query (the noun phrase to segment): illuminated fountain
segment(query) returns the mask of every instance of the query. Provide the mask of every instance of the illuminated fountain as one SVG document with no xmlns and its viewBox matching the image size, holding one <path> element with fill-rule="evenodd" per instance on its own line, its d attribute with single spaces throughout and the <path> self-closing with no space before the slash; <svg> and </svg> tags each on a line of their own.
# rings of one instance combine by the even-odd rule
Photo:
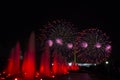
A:
<svg viewBox="0 0 120 80">
<path fill-rule="evenodd" d="M 47 43 L 44 48 L 44 50 L 41 56 L 40 65 L 40 74 L 44 75 L 42 76 L 48 76 L 49 78 L 51 74 L 50 65 L 50 58 L 49 47 Z"/>
<path fill-rule="evenodd" d="M 28 46 L 26 51 L 24 53 L 23 61 L 20 63 L 20 52 L 21 52 L 20 48 L 20 44 L 18 41 L 15 47 L 11 49 L 10 55 L 7 68 L 4 70 L 2 75 L 7 75 L 4 77 L 0 77 L 1 79 L 3 78 L 7 79 L 9 78 L 15 80 L 19 79 L 26 80 L 26 79 L 29 80 L 34 80 L 36 77 L 36 79 L 40 78 L 38 79 L 47 78 L 45 77 L 50 78 L 54 78 L 56 74 L 57 75 L 67 74 L 68 72 L 68 66 L 66 60 L 62 55 L 60 55 L 62 54 L 55 51 L 53 53 L 53 60 L 51 57 L 52 65 L 50 62 L 50 58 L 51 54 L 50 52 L 50 48 L 52 44 L 51 45 L 47 43 L 46 42 L 42 55 L 41 53 L 40 62 L 39 70 L 40 71 L 36 72 L 35 59 L 35 34 L 32 32 L 29 38 Z M 21 64 L 22 62 L 22 65 L 19 64 Z"/>
<path fill-rule="evenodd" d="M 8 65 L 5 71 L 6 72 L 9 74 L 13 74 L 14 64 L 14 48 L 12 48 L 10 54 L 10 56 L 8 60 Z"/>
<path fill-rule="evenodd" d="M 59 65 L 58 63 L 58 59 L 56 58 L 58 58 L 57 53 L 55 50 L 53 54 L 54 56 L 53 57 L 53 61 L 52 68 L 53 74 L 57 74 Z"/>
<path fill-rule="evenodd" d="M 77 63 L 76 62 L 72 62 L 67 65 L 69 65 L 68 70 L 71 71 L 75 71 L 79 70 L 79 67 Z"/>
<path fill-rule="evenodd" d="M 61 54 L 58 54 L 55 50 L 53 53 L 53 63 L 52 70 L 54 75 L 59 74 L 67 74 L 68 72 L 66 60 L 63 58 Z"/>
<path fill-rule="evenodd" d="M 22 66 L 22 72 L 23 72 L 25 77 L 33 78 L 32 77 L 34 76 L 35 72 L 35 34 L 32 32 L 29 39 L 28 48 L 24 55 L 24 58 Z"/>
<path fill-rule="evenodd" d="M 19 42 L 17 42 L 16 47 L 11 49 L 10 56 L 8 60 L 8 65 L 6 69 L 5 68 L 5 72 L 9 74 L 9 75 L 18 74 L 20 71 L 20 46 Z"/>
<path fill-rule="evenodd" d="M 19 72 L 20 74 L 20 50 L 21 52 L 20 47 L 19 41 L 16 45 L 15 50 L 15 63 L 14 61 L 15 65 L 14 63 L 15 68 L 14 69 L 14 73 L 18 74 Z"/>
</svg>

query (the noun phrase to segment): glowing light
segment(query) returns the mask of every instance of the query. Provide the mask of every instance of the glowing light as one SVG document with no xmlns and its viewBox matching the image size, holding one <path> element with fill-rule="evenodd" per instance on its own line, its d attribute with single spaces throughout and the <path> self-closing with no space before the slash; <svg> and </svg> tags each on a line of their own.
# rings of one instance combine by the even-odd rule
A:
<svg viewBox="0 0 120 80">
<path fill-rule="evenodd" d="M 44 80 L 42 78 L 39 80 Z"/>
<path fill-rule="evenodd" d="M 107 61 L 104 63 L 109 64 L 109 62 Z"/>
<path fill-rule="evenodd" d="M 48 44 L 51 48 L 53 44 L 53 41 L 52 40 L 48 40 Z"/>
<path fill-rule="evenodd" d="M 16 77 L 14 80 L 18 80 Z"/>
<path fill-rule="evenodd" d="M 97 48 L 101 48 L 101 44 L 100 43 L 96 43 L 95 47 Z"/>
<path fill-rule="evenodd" d="M 52 77 L 53 78 L 55 78 L 54 74 Z"/>
<path fill-rule="evenodd" d="M 62 45 L 63 43 L 62 44 L 62 39 L 57 38 L 56 41 L 56 43 Z"/>
<path fill-rule="evenodd" d="M 69 66 L 72 66 L 72 63 L 68 63 Z"/>
<path fill-rule="evenodd" d="M 81 42 L 81 47 L 86 48 L 88 47 L 88 43 L 87 42 L 83 42 L 82 44 Z"/>
<path fill-rule="evenodd" d="M 52 63 L 52 67 L 54 64 L 55 63 Z"/>
<path fill-rule="evenodd" d="M 107 45 L 105 49 L 108 53 L 111 49 L 111 46 L 109 45 Z"/>
<path fill-rule="evenodd" d="M 97 64 L 94 64 L 95 67 Z"/>
<path fill-rule="evenodd" d="M 69 49 L 73 48 L 73 44 L 72 43 L 68 43 L 67 46 Z"/>
</svg>

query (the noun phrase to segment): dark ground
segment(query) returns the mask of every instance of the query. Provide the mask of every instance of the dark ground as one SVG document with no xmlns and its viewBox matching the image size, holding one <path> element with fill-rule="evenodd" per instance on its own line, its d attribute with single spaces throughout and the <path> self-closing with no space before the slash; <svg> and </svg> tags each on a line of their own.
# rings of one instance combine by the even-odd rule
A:
<svg viewBox="0 0 120 80">
<path fill-rule="evenodd" d="M 53 79 L 48 79 L 51 80 L 120 80 L 120 78 L 117 77 L 119 76 L 107 76 L 102 74 L 96 75 L 98 74 L 88 73 L 69 73 L 71 74 L 60 76 L 58 76 Z M 49 80 L 47 79 L 42 79 L 45 80 Z"/>
</svg>

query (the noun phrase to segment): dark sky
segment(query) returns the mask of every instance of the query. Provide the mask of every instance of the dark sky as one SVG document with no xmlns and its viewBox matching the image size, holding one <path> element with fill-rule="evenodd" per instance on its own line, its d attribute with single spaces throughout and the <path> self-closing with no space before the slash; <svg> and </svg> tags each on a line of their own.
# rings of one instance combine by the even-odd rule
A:
<svg viewBox="0 0 120 80">
<path fill-rule="evenodd" d="M 40 25 L 42 25 L 46 23 L 50 20 L 59 19 L 65 19 L 72 22 L 76 25 L 79 26 L 79 29 L 85 28 L 92 27 L 92 26 L 99 27 L 109 34 L 111 38 L 113 47 L 113 53 L 115 57 L 119 58 L 120 54 L 119 47 L 119 32 L 120 34 L 118 27 L 119 27 L 117 18 L 118 16 L 118 9 L 117 5 L 107 4 L 93 4 L 95 5 L 89 4 L 76 4 L 78 5 L 69 4 L 69 6 L 65 5 L 60 5 L 62 6 L 57 5 L 53 6 L 49 5 L 40 6 L 32 5 L 24 5 L 16 6 L 18 5 L 10 6 L 2 6 L 0 17 L 0 47 L 1 53 L 6 53 L 4 54 L 0 54 L 0 55 L 4 55 L 7 54 L 6 50 L 8 50 L 13 46 L 14 46 L 17 40 L 20 40 L 22 46 L 23 44 L 24 46 L 25 40 L 26 42 L 31 31 L 34 31 L 40 28 Z"/>
</svg>

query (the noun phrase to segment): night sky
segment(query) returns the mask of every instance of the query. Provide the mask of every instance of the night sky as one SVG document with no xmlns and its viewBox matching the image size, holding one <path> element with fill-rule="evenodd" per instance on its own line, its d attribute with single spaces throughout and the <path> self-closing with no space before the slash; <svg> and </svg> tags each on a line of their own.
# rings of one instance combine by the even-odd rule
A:
<svg viewBox="0 0 120 80">
<path fill-rule="evenodd" d="M 15 42 L 19 40 L 21 44 L 21 46 L 24 46 L 26 43 L 31 31 L 35 31 L 39 29 L 40 27 L 41 26 L 45 24 L 50 20 L 63 19 L 70 21 L 77 26 L 79 30 L 91 27 L 97 27 L 101 29 L 109 35 L 112 42 L 113 51 L 112 52 L 113 59 L 118 60 L 119 60 L 120 63 L 119 55 L 120 56 L 119 46 L 120 42 L 119 35 L 120 32 L 118 28 L 119 26 L 117 18 L 118 16 L 118 9 L 117 5 L 115 6 L 114 6 L 110 4 L 97 4 L 91 5 L 93 4 L 87 5 L 89 4 L 75 5 L 69 4 L 69 6 L 64 5 L 59 6 L 59 5 L 52 6 L 48 5 L 50 6 L 43 5 L 45 6 L 31 6 L 33 5 L 25 6 L 20 5 L 22 6 L 14 5 L 16 6 L 11 6 L 5 7 L 7 6 L 2 6 L 0 17 L 0 57 L 4 57 L 9 54 L 9 50 L 17 43 Z"/>
</svg>

